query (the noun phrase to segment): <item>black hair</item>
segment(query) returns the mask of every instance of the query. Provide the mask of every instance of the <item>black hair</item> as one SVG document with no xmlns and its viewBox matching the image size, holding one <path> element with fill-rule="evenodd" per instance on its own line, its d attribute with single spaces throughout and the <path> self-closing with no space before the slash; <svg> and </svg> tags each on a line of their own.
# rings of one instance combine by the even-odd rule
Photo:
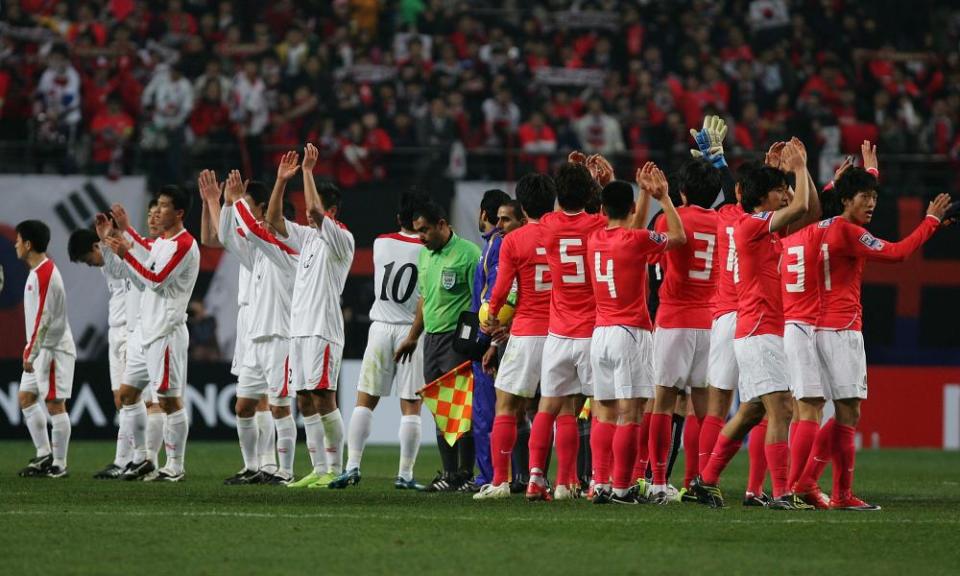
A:
<svg viewBox="0 0 960 576">
<path fill-rule="evenodd" d="M 496 225 L 497 221 L 497 211 L 501 205 L 510 200 L 509 195 L 504 191 L 497 189 L 492 189 L 485 192 L 480 204 L 481 211 L 486 213 L 486 221 L 492 225 Z"/>
<path fill-rule="evenodd" d="M 191 203 L 191 197 L 180 186 L 174 185 L 165 185 L 156 193 L 156 199 L 164 195 L 169 198 L 175 210 L 182 210 L 185 218 L 190 209 Z"/>
<path fill-rule="evenodd" d="M 602 205 L 610 219 L 621 219 L 626 218 L 634 201 L 634 191 L 632 185 L 626 181 L 618 180 L 614 180 L 606 185 L 602 190 L 601 195 L 601 199 Z"/>
<path fill-rule="evenodd" d="M 409 230 L 413 230 L 413 225 L 414 215 L 419 207 L 424 203 L 429 201 L 429 196 L 417 187 L 414 186 L 407 190 L 401 193 L 397 210 L 397 215 L 398 221 L 402 228 Z"/>
<path fill-rule="evenodd" d="M 255 205 L 266 205 L 269 201 L 271 190 L 267 188 L 266 184 L 261 181 L 255 180 L 251 180 L 247 185 L 245 193 L 251 197 Z"/>
<path fill-rule="evenodd" d="M 339 217 L 339 210 L 342 200 L 342 194 L 339 188 L 334 183 L 327 181 L 320 181 L 317 185 L 317 191 L 326 210 L 334 208 L 338 208 L 338 219 Z"/>
<path fill-rule="evenodd" d="M 687 160 L 681 167 L 677 176 L 678 189 L 686 198 L 687 204 L 708 208 L 712 207 L 721 189 L 721 184 L 719 170 L 708 161 L 702 158 Z"/>
<path fill-rule="evenodd" d="M 563 210 L 574 211 L 583 210 L 590 201 L 591 195 L 595 194 L 595 188 L 597 184 L 585 166 L 579 164 L 565 163 L 559 169 L 556 177 L 557 199 L 560 206 Z"/>
<path fill-rule="evenodd" d="M 762 204 L 769 193 L 776 188 L 788 185 L 786 173 L 779 169 L 768 166 L 759 162 L 753 162 L 742 165 L 738 172 L 738 183 L 741 187 L 741 206 L 746 213 L 753 213 L 755 208 Z"/>
<path fill-rule="evenodd" d="M 153 208 L 156 207 L 158 202 L 156 197 L 152 197 L 154 198 L 151 198 L 148 204 L 148 211 Z"/>
<path fill-rule="evenodd" d="M 80 261 L 93 250 L 93 246 L 100 240 L 96 232 L 88 228 L 82 228 L 74 231 L 70 236 L 68 240 L 68 254 L 71 262 L 76 262 Z"/>
<path fill-rule="evenodd" d="M 499 208 L 508 207 L 512 210 L 514 214 L 514 218 L 519 221 L 524 218 L 522 206 L 518 200 L 511 199 L 501 204 Z"/>
<path fill-rule="evenodd" d="M 446 210 L 439 204 L 432 200 L 428 200 L 417 207 L 413 215 L 413 220 L 421 218 L 429 224 L 434 225 L 438 224 L 440 220 L 447 220 L 447 215 Z"/>
<path fill-rule="evenodd" d="M 860 192 L 876 191 L 878 187 L 878 181 L 876 177 L 860 167 L 851 167 L 845 171 L 835 183 L 835 192 L 838 204 L 842 207 L 843 201 L 852 199 Z"/>
<path fill-rule="evenodd" d="M 553 179 L 549 175 L 536 173 L 525 174 L 517 183 L 515 190 L 517 199 L 529 218 L 537 219 L 554 210 L 554 206 L 556 199 L 556 186 Z"/>
<path fill-rule="evenodd" d="M 26 220 L 19 223 L 15 228 L 16 232 L 24 243 L 30 241 L 33 252 L 40 253 L 46 252 L 50 238 L 50 229 L 44 222 L 37 220 Z"/>
</svg>

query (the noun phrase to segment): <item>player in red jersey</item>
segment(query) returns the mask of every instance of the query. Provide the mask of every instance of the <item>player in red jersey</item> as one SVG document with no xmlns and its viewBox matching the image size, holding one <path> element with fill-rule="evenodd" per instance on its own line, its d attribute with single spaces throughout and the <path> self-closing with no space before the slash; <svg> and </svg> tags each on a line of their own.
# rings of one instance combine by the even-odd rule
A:
<svg viewBox="0 0 960 576">
<path fill-rule="evenodd" d="M 652 411 L 649 438 L 653 485 L 650 492 L 653 503 L 665 504 L 670 501 L 667 491 L 667 464 L 671 446 L 671 424 L 678 393 L 690 388 L 689 398 L 693 409 L 688 411 L 683 435 L 686 458 L 684 488 L 698 472 L 697 459 L 700 423 L 706 412 L 706 387 L 711 325 L 711 309 L 703 304 L 711 299 L 716 291 L 717 273 L 717 213 L 710 208 L 718 195 L 721 185 L 718 170 L 705 159 L 692 159 L 681 168 L 678 180 L 683 205 L 678 209 L 687 241 L 683 246 L 659 258 L 664 268 L 664 278 L 659 290 L 659 305 L 653 342 L 656 389 L 655 405 Z M 667 226 L 666 218 L 657 220 L 655 231 L 664 232 Z"/>
<path fill-rule="evenodd" d="M 850 168 L 836 183 L 836 194 L 843 207 L 841 216 L 822 222 L 825 228 L 819 258 L 822 274 L 820 283 L 822 298 L 816 333 L 816 345 L 826 392 L 833 400 L 836 412 L 833 434 L 833 489 L 829 504 L 831 509 L 862 510 L 879 510 L 879 506 L 871 505 L 854 496 L 852 489 L 855 458 L 855 434 L 860 414 L 860 402 L 867 398 L 866 362 L 861 331 L 862 321 L 862 305 L 860 297 L 863 267 L 866 261 L 902 262 L 917 250 L 937 231 L 951 201 L 949 194 L 939 194 L 929 205 L 925 218 L 911 234 L 899 242 L 888 242 L 874 237 L 862 226 L 871 222 L 877 199 L 877 178 L 861 168 Z M 798 483 L 798 490 L 806 492 L 816 491 L 815 480 L 805 474 Z"/>
<path fill-rule="evenodd" d="M 500 248 L 499 271 L 488 303 L 489 319 L 483 329 L 492 333 L 500 326 L 496 318 L 515 284 L 517 293 L 517 306 L 510 328 L 510 335 L 495 379 L 496 401 L 495 417 L 490 440 L 494 474 L 491 484 L 483 486 L 473 499 L 480 500 L 505 498 L 510 496 L 510 468 L 511 456 L 517 437 L 517 416 L 526 399 L 534 397 L 540 378 L 544 342 L 547 337 L 552 282 L 544 248 L 541 242 L 541 218 L 553 210 L 556 196 L 556 186 L 549 176 L 540 174 L 527 174 L 516 183 L 516 194 L 526 218 L 526 224 L 505 236 Z"/>
<path fill-rule="evenodd" d="M 638 423 L 648 399 L 654 396 L 652 325 L 646 303 L 648 260 L 660 257 L 664 252 L 687 243 L 683 224 L 669 197 L 666 176 L 654 165 L 648 162 L 636 175 L 642 196 L 639 211 L 633 200 L 633 188 L 628 182 L 614 181 L 602 190 L 602 210 L 610 218 L 606 227 L 591 234 L 588 243 L 588 260 L 596 303 L 596 322 L 590 346 L 591 363 L 595 386 L 592 408 L 595 415 L 591 436 L 595 504 L 612 503 L 639 504 L 637 486 L 632 487 L 631 475 L 636 455 L 636 439 Z M 662 203 L 666 233 L 642 229 L 650 196 Z"/>
<path fill-rule="evenodd" d="M 737 316 L 734 349 L 740 373 L 740 407 L 737 413 L 723 428 L 704 473 L 691 483 L 691 491 L 702 502 L 717 506 L 723 506 L 722 496 L 717 485 L 720 474 L 739 448 L 744 436 L 767 415 L 769 423 L 766 433 L 765 453 L 773 481 L 774 497 L 767 506 L 778 509 L 795 510 L 813 508 L 788 491 L 787 482 L 789 454 L 787 441 L 791 404 L 786 377 L 786 360 L 783 345 L 783 309 L 778 265 L 781 249 L 778 232 L 798 228 L 819 217 L 820 212 L 818 199 L 812 199 L 806 171 L 806 153 L 801 143 L 794 138 L 783 150 L 783 166 L 798 177 L 796 194 L 791 201 L 785 172 L 766 166 L 750 171 L 741 189 L 741 204 L 745 213 L 735 227 L 734 240 L 738 255 Z"/>
</svg>

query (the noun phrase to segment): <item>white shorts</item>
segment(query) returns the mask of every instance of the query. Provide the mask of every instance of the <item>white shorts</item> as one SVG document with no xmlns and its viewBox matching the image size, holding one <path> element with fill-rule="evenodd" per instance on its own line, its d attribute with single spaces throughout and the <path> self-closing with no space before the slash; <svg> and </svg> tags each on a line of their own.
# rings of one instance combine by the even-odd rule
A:
<svg viewBox="0 0 960 576">
<path fill-rule="evenodd" d="M 362 361 L 357 390 L 372 396 L 383 397 L 392 395 L 395 384 L 399 398 L 407 400 L 419 400 L 416 392 L 423 387 L 423 346 L 422 339 L 408 361 L 403 363 L 395 363 L 393 354 L 410 332 L 410 324 L 393 324 L 374 321 L 370 325 L 367 342 Z"/>
<path fill-rule="evenodd" d="M 22 372 L 19 391 L 35 394 L 40 401 L 66 400 L 71 398 L 74 373 L 75 356 L 61 351 L 41 348 L 33 363 L 33 373 Z"/>
<path fill-rule="evenodd" d="M 770 334 L 763 334 L 734 340 L 734 348 L 740 371 L 739 394 L 741 403 L 758 401 L 766 394 L 789 391 L 787 380 L 787 361 L 782 337 Z"/>
<path fill-rule="evenodd" d="M 707 384 L 712 387 L 724 390 L 732 391 L 737 389 L 740 377 L 740 373 L 734 349 L 734 339 L 737 315 L 734 311 L 714 319 L 710 335 L 710 348 L 707 375 Z"/>
<path fill-rule="evenodd" d="M 189 337 L 187 329 L 185 324 L 180 324 L 170 333 L 152 342 L 144 347 L 146 361 L 150 384 L 155 397 L 182 397 L 186 386 Z"/>
<path fill-rule="evenodd" d="M 258 399 L 266 395 L 271 405 L 278 406 L 290 406 L 293 393 L 289 388 L 290 372 L 288 356 L 289 352 L 289 338 L 272 337 L 260 340 L 248 341 L 245 345 L 245 353 L 238 377 L 236 393 L 237 398 Z"/>
<path fill-rule="evenodd" d="M 784 346 L 787 359 L 787 377 L 791 392 L 796 399 L 813 398 L 828 398 L 821 379 L 820 370 L 820 364 L 817 352 L 814 327 L 808 323 L 786 323 L 784 330 Z"/>
<path fill-rule="evenodd" d="M 590 363 L 590 350 L 591 338 L 566 338 L 549 334 L 546 338 L 543 349 L 543 357 L 541 369 L 541 397 L 561 397 L 581 394 L 585 396 L 593 396 L 593 386 L 592 369 Z"/>
<path fill-rule="evenodd" d="M 234 352 L 230 370 L 232 374 L 239 377 L 244 361 L 245 354 L 249 341 L 248 335 L 249 329 L 249 325 L 248 314 L 251 309 L 249 304 L 244 304 L 239 306 L 236 324 L 236 334 Z"/>
<path fill-rule="evenodd" d="M 866 360 L 862 333 L 854 330 L 833 331 L 829 330 L 818 330 L 815 334 L 817 351 L 820 363 L 821 379 L 826 393 L 834 400 L 840 400 L 853 398 L 866 399 L 868 395 Z"/>
<path fill-rule="evenodd" d="M 342 346 L 331 342 L 319 336 L 291 337 L 290 344 L 290 365 L 291 369 L 290 386 L 295 392 L 310 391 L 337 390 L 338 379 L 342 358 Z"/>
<path fill-rule="evenodd" d="M 656 383 L 661 386 L 683 390 L 687 388 L 704 388 L 707 384 L 707 370 L 710 352 L 710 331 L 705 329 L 671 328 L 657 328 L 653 336 L 653 359 Z"/>
<path fill-rule="evenodd" d="M 642 398 L 652 398 L 654 394 L 653 365 L 653 340 L 650 332 L 636 327 L 614 326 L 599 326 L 594 329 L 590 347 L 590 354 L 594 385 L 594 398 L 598 400 L 612 400 Z"/>
<path fill-rule="evenodd" d="M 547 336 L 510 336 L 501 358 L 495 381 L 495 388 L 519 397 L 528 398 L 534 398 L 540 381 L 543 356 Z"/>
<path fill-rule="evenodd" d="M 150 380 L 147 368 L 146 358 L 144 349 L 142 345 L 141 333 L 139 327 L 134 330 L 127 333 L 126 348 L 126 359 L 122 383 L 143 390 L 148 387 Z"/>
<path fill-rule="evenodd" d="M 127 331 L 125 326 L 117 326 L 108 328 L 108 356 L 111 390 L 115 392 L 119 390 L 120 386 L 123 383 L 125 370 L 126 358 Z"/>
</svg>

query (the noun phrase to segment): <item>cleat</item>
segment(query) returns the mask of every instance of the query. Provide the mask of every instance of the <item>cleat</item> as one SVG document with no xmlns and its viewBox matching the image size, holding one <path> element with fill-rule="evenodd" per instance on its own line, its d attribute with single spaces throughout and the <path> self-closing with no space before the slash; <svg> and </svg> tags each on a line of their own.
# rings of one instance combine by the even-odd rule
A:
<svg viewBox="0 0 960 576">
<path fill-rule="evenodd" d="M 476 494 L 480 492 L 481 487 L 472 480 L 466 480 L 461 483 L 458 489 L 458 491 L 472 494 Z"/>
<path fill-rule="evenodd" d="M 289 488 L 304 488 L 314 483 L 320 478 L 320 474 L 318 474 L 314 471 L 311 471 L 310 473 L 299 480 L 295 482 L 288 483 L 286 486 Z"/>
<path fill-rule="evenodd" d="M 527 485 L 525 496 L 527 500 L 531 502 L 538 501 L 545 501 L 549 502 L 553 499 L 550 491 L 542 480 L 538 482 L 535 478 L 531 478 Z"/>
<path fill-rule="evenodd" d="M 100 480 L 116 479 L 120 478 L 125 468 L 112 463 L 96 473 L 92 478 Z"/>
<path fill-rule="evenodd" d="M 694 503 L 698 501 L 695 495 L 690 492 L 689 488 L 683 488 L 679 490 L 678 496 L 679 502 L 692 502 Z"/>
<path fill-rule="evenodd" d="M 477 493 L 473 495 L 473 500 L 489 500 L 509 498 L 511 494 L 510 483 L 506 482 L 499 484 L 486 484 L 481 487 Z"/>
<path fill-rule="evenodd" d="M 278 470 L 274 473 L 264 476 L 261 483 L 264 484 L 278 486 L 288 486 L 293 480 L 293 476 Z"/>
<path fill-rule="evenodd" d="M 669 504 L 674 501 L 670 497 L 668 491 L 660 491 L 656 493 L 651 495 L 649 499 L 649 503 L 657 505 L 665 505 Z"/>
<path fill-rule="evenodd" d="M 510 489 L 512 494 L 521 494 L 526 492 L 527 482 L 519 479 L 514 479 L 510 484 Z"/>
<path fill-rule="evenodd" d="M 162 468 L 144 479 L 145 482 L 168 482 L 173 483 L 182 481 L 185 475 L 183 471 L 178 472 L 174 472 L 166 468 Z"/>
<path fill-rule="evenodd" d="M 881 511 L 881 506 L 870 504 L 851 494 L 844 498 L 831 498 L 829 501 L 830 510 L 864 511 Z"/>
<path fill-rule="evenodd" d="M 666 490 L 666 494 L 670 502 L 680 502 L 680 493 L 675 487 L 668 483 Z"/>
<path fill-rule="evenodd" d="M 579 484 L 571 484 L 569 485 L 559 485 L 554 491 L 554 500 L 558 501 L 579 499 L 581 496 L 579 488 Z"/>
<path fill-rule="evenodd" d="M 44 456 L 36 457 L 30 460 L 27 466 L 20 470 L 17 474 L 21 477 L 32 477 L 43 476 L 48 468 L 52 466 L 53 458 L 52 453 Z"/>
<path fill-rule="evenodd" d="M 405 479 L 401 476 L 397 476 L 394 481 L 394 488 L 400 490 L 417 490 L 421 491 L 425 489 L 423 485 L 418 483 L 412 478 L 408 480 Z"/>
<path fill-rule="evenodd" d="M 69 476 L 69 473 L 66 467 L 61 468 L 61 467 L 56 465 L 52 465 L 45 470 L 42 475 L 49 478 L 63 478 Z"/>
<path fill-rule="evenodd" d="M 591 479 L 589 483 L 585 494 L 585 498 L 592 501 L 595 496 L 596 487 L 596 483 Z"/>
<path fill-rule="evenodd" d="M 798 495 L 791 493 L 787 493 L 778 498 L 771 499 L 766 506 L 768 509 L 779 510 L 813 510 L 816 508 L 808 504 Z"/>
<path fill-rule="evenodd" d="M 694 495 L 699 503 L 707 505 L 713 508 L 724 508 L 724 503 L 722 494 L 718 486 L 705 484 L 700 476 L 696 476 L 690 483 L 689 492 Z"/>
<path fill-rule="evenodd" d="M 610 498 L 610 502 L 617 504 L 637 505 L 641 503 L 638 487 L 634 486 L 629 488 L 626 494 L 622 495 L 617 495 L 615 491 Z"/>
<path fill-rule="evenodd" d="M 423 488 L 423 491 L 428 493 L 451 492 L 458 491 L 460 484 L 455 476 L 445 472 L 438 472 L 436 476 L 431 483 Z"/>
<path fill-rule="evenodd" d="M 813 506 L 819 510 L 826 510 L 830 509 L 830 498 L 821 491 L 819 487 L 815 486 L 813 489 L 804 493 L 793 492 L 802 498 L 806 503 Z"/>
<path fill-rule="evenodd" d="M 599 486 L 595 485 L 591 487 L 593 493 L 592 498 L 589 499 L 595 504 L 601 505 L 610 503 L 614 495 L 612 489 L 606 486 Z"/>
<path fill-rule="evenodd" d="M 762 492 L 759 495 L 752 492 L 746 492 L 742 504 L 745 507 L 766 507 L 772 499 L 768 495 Z"/>
<path fill-rule="evenodd" d="M 342 489 L 352 485 L 360 484 L 361 476 L 359 468 L 352 468 L 339 475 L 328 484 L 328 487 L 332 489 Z"/>
<path fill-rule="evenodd" d="M 642 478 L 637 479 L 636 484 L 638 488 L 638 494 L 644 498 L 648 498 L 651 496 L 652 486 L 646 479 L 641 477 Z"/>
<path fill-rule="evenodd" d="M 136 481 L 143 480 L 148 476 L 154 473 L 156 469 L 153 463 L 148 459 L 138 463 L 130 462 L 121 474 L 120 478 L 125 481 Z"/>
<path fill-rule="evenodd" d="M 326 472 L 318 477 L 314 483 L 308 485 L 307 488 L 310 489 L 328 488 L 330 483 L 340 475 L 334 472 Z"/>
<path fill-rule="evenodd" d="M 224 480 L 223 485 L 243 485 L 258 484 L 262 482 L 261 472 L 247 469 L 244 469 L 234 475 Z"/>
</svg>

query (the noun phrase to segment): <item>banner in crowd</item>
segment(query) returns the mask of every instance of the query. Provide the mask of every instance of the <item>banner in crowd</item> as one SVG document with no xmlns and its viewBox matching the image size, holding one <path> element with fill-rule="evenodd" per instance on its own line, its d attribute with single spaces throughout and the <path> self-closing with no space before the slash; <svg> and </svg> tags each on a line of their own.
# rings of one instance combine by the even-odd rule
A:
<svg viewBox="0 0 960 576">
<path fill-rule="evenodd" d="M 59 269 L 66 289 L 70 324 L 77 346 L 78 356 L 83 359 L 96 357 L 106 347 L 108 299 L 104 277 L 99 270 L 69 261 L 67 246 L 69 235 L 78 228 L 91 225 L 96 213 L 108 210 L 114 202 L 123 203 L 136 227 L 144 223 L 147 203 L 146 184 L 144 177 L 127 177 L 111 180 L 104 177 L 29 175 L 0 175 L 0 195 L 4 205 L 0 221 L 0 323 L 5 329 L 0 342 L 0 358 L 20 358 L 24 344 L 23 315 L 23 289 L 29 271 L 17 258 L 14 246 L 16 239 L 15 225 L 22 220 L 33 219 L 44 221 L 52 230 L 48 253 Z"/>
</svg>

